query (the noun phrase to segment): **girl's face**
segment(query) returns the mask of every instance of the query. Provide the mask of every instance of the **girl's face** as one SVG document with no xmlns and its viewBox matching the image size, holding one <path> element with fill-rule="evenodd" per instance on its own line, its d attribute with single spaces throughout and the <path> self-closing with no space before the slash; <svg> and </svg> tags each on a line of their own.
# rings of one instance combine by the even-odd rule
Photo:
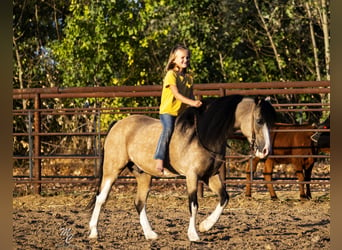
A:
<svg viewBox="0 0 342 250">
<path fill-rule="evenodd" d="M 175 57 L 174 62 L 175 64 L 179 69 L 181 71 L 189 66 L 190 62 L 190 57 L 189 52 L 188 50 L 180 49 L 175 52 Z"/>
</svg>

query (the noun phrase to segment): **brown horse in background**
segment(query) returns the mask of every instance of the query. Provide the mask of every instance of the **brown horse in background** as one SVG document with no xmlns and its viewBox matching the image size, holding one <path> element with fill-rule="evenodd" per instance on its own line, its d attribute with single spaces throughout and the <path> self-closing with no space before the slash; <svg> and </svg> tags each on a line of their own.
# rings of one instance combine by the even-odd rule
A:
<svg viewBox="0 0 342 250">
<path fill-rule="evenodd" d="M 311 181 L 311 175 L 315 160 L 311 155 L 317 154 L 317 148 L 314 141 L 311 138 L 314 132 L 306 131 L 291 131 L 293 132 L 271 131 L 272 151 L 272 155 L 276 156 L 293 155 L 293 157 L 287 158 L 274 158 L 269 157 L 265 160 L 263 173 L 265 181 L 271 181 L 272 179 L 273 169 L 276 164 L 292 164 L 294 165 L 298 181 Z M 275 125 L 272 130 L 282 130 L 307 129 L 313 129 L 313 125 Z M 304 184 L 299 184 L 300 190 L 300 199 L 310 199 L 311 197 L 310 184 L 306 184 L 306 193 L 304 189 Z M 278 199 L 272 184 L 266 184 L 270 193 L 272 199 Z M 255 157 L 252 162 L 252 173 L 255 173 L 257 165 L 261 158 Z M 251 184 L 246 184 L 246 196 L 251 198 Z M 246 169 L 246 178 L 249 182 L 250 178 L 250 164 L 247 164 Z M 296 157 L 296 155 L 307 155 L 307 157 Z"/>
<path fill-rule="evenodd" d="M 228 137 L 233 133 L 235 129 L 239 129 L 250 142 L 256 156 L 263 158 L 267 156 L 271 148 L 269 133 L 269 129 L 275 118 L 275 110 L 268 101 L 243 97 L 239 95 L 232 95 L 219 98 L 202 99 L 203 106 L 196 108 L 188 108 L 176 118 L 175 128 L 170 142 L 168 158 L 164 172 L 164 177 L 185 175 L 189 201 L 190 218 L 187 235 L 190 241 L 199 241 L 199 237 L 196 228 L 196 216 L 198 209 L 197 190 L 200 179 L 207 184 L 211 190 L 219 196 L 219 202 L 214 211 L 198 226 L 201 232 L 209 230 L 217 221 L 228 203 L 229 197 L 218 171 L 225 157 L 225 150 Z M 140 222 L 146 239 L 155 239 L 159 236 L 152 229 L 146 214 L 146 203 L 151 183 L 152 177 L 160 175 L 155 166 L 153 156 L 162 127 L 159 120 L 144 115 L 132 115 L 117 122 L 109 131 L 105 140 L 103 161 L 99 186 L 97 194 L 89 205 L 93 205 L 93 212 L 89 223 L 90 231 L 89 238 L 98 238 L 97 225 L 101 208 L 104 203 L 113 184 L 121 172 L 127 167 L 135 177 L 137 182 L 137 193 L 134 203 L 140 218 Z"/>
<path fill-rule="evenodd" d="M 316 146 L 319 152 L 331 153 L 330 152 L 330 131 L 323 131 L 318 131 L 311 136 L 311 139 L 315 142 L 315 146 Z M 328 129 L 330 130 L 330 115 L 329 115 L 326 120 L 321 123 L 317 124 L 319 125 L 314 124 L 315 128 L 322 129 Z"/>
</svg>

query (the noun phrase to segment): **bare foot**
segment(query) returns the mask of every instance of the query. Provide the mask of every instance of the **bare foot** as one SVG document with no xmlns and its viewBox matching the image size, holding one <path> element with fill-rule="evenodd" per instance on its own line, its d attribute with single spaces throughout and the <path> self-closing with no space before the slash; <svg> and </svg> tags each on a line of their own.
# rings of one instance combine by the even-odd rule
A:
<svg viewBox="0 0 342 250">
<path fill-rule="evenodd" d="M 164 170 L 163 165 L 163 160 L 157 159 L 156 160 L 156 169 L 160 172 L 161 172 L 162 175 Z"/>
</svg>

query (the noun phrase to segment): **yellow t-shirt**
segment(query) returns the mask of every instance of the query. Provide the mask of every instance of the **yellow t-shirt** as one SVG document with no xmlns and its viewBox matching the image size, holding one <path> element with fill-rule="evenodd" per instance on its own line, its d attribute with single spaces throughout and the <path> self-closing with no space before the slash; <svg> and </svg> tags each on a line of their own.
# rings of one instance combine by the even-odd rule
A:
<svg viewBox="0 0 342 250">
<path fill-rule="evenodd" d="M 164 77 L 161 101 L 159 113 L 164 114 L 166 113 L 171 115 L 176 116 L 187 106 L 180 101 L 175 98 L 170 88 L 170 85 L 176 85 L 178 89 L 179 93 L 188 98 L 192 98 L 193 92 L 193 81 L 192 77 L 187 73 L 184 77 L 179 75 L 173 70 L 169 70 Z"/>
</svg>

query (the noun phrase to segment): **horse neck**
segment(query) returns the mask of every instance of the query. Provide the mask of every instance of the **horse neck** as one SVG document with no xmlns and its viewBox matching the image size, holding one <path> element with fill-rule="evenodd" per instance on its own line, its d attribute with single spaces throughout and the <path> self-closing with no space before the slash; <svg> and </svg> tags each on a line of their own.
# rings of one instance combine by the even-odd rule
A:
<svg viewBox="0 0 342 250">
<path fill-rule="evenodd" d="M 241 129 L 242 133 L 246 136 L 247 136 L 247 132 L 251 130 L 251 128 L 253 120 L 253 114 L 256 106 L 254 100 L 250 98 L 244 98 L 237 106 L 235 114 L 235 122 L 234 127 L 237 129 Z"/>
</svg>

